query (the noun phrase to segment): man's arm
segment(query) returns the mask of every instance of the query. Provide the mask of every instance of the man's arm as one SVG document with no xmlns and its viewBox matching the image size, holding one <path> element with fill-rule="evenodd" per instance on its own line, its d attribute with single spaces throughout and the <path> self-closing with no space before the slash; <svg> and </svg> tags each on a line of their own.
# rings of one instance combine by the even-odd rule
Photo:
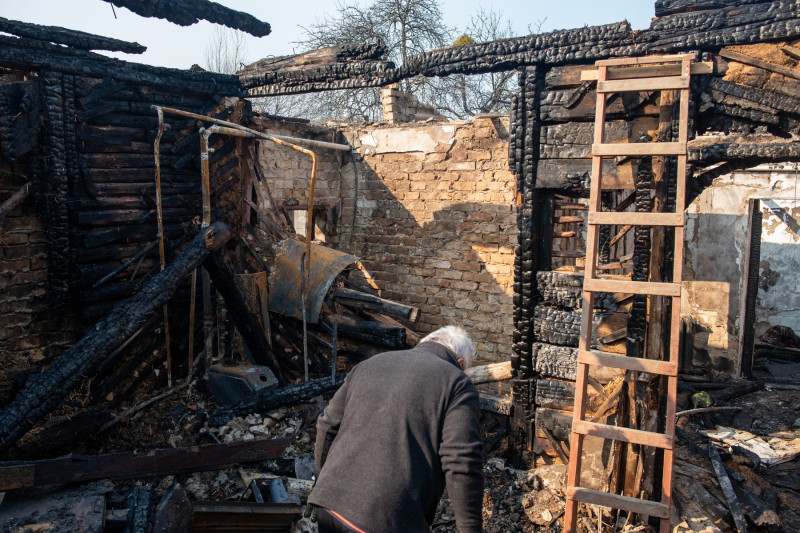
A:
<svg viewBox="0 0 800 533">
<path fill-rule="evenodd" d="M 479 425 L 479 405 L 477 389 L 470 383 L 461 390 L 456 392 L 453 400 L 445 415 L 442 440 L 439 452 L 446 481 L 447 491 L 453 507 L 458 528 L 461 533 L 478 533 L 482 531 L 483 477 L 483 463 L 482 442 Z"/>
<path fill-rule="evenodd" d="M 324 411 L 319 417 L 317 423 L 317 432 L 315 444 L 315 471 L 317 476 L 319 476 L 320 471 L 325 462 L 329 450 L 332 443 L 336 436 L 343 417 L 347 393 L 347 388 L 350 376 L 348 376 L 328 404 Z"/>
</svg>

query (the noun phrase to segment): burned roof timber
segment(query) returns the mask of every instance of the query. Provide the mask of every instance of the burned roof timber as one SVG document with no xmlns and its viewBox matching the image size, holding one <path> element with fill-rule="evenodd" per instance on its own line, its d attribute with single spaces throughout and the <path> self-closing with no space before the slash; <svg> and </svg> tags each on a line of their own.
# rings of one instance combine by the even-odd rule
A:
<svg viewBox="0 0 800 533">
<path fill-rule="evenodd" d="M 208 0 L 103 0 L 119 7 L 124 7 L 143 17 L 152 17 L 161 18 L 182 26 L 188 26 L 196 23 L 201 19 L 246 32 L 257 37 L 267 36 L 271 31 L 270 24 L 259 20 L 248 13 L 234 10 Z"/>
<path fill-rule="evenodd" d="M 776 0 L 766 3 L 739 5 L 704 11 L 682 13 L 654 20 L 649 30 L 632 31 L 627 22 L 568 30 L 561 30 L 538 35 L 498 40 L 487 43 L 440 49 L 413 56 L 401 68 L 392 68 L 383 62 L 369 62 L 337 63 L 264 72 L 254 75 L 251 71 L 241 78 L 242 84 L 253 95 L 297 94 L 314 91 L 387 85 L 414 76 L 444 76 L 452 74 L 473 74 L 512 70 L 522 66 L 542 64 L 553 66 L 571 63 L 588 63 L 605 58 L 697 50 L 715 50 L 725 46 L 794 38 L 800 36 L 800 0 Z"/>
<path fill-rule="evenodd" d="M 146 51 L 147 47 L 135 42 L 130 42 L 54 26 L 45 26 L 6 19 L 0 16 L 0 31 L 22 37 L 64 45 L 83 50 L 98 50 L 119 51 L 134 54 L 140 54 Z"/>
<path fill-rule="evenodd" d="M 237 95 L 241 92 L 238 79 L 234 76 L 210 73 L 199 73 L 183 70 L 152 66 L 119 60 L 84 50 L 79 50 L 51 43 L 46 40 L 0 35 L 0 65 L 26 70 L 49 69 L 60 72 L 98 78 L 102 78 L 108 76 L 117 80 L 161 87 L 178 91 L 185 90 L 215 94 Z"/>
<path fill-rule="evenodd" d="M 730 0 L 656 0 L 655 5 L 655 13 L 656 17 L 660 17 L 690 11 L 695 11 L 725 8 L 731 5 Z M 738 0 L 738 5 L 766 3 L 771 0 Z"/>
</svg>

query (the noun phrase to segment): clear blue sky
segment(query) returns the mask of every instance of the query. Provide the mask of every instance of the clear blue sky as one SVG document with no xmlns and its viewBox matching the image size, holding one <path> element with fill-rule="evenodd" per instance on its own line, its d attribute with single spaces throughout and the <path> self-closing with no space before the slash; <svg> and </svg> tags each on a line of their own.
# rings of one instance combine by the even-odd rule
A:
<svg viewBox="0 0 800 533">
<path fill-rule="evenodd" d="M 179 68 L 188 68 L 194 63 L 202 64 L 206 46 L 209 41 L 213 25 L 204 21 L 189 27 L 181 27 L 159 19 L 143 18 L 123 8 L 116 8 L 116 19 L 109 3 L 99 0 L 0 0 L 0 16 L 10 19 L 69 28 L 141 43 L 148 47 L 148 51 L 140 55 L 113 54 L 118 57 L 137 62 Z M 536 29 L 542 19 L 541 31 L 546 32 L 558 29 L 568 29 L 628 20 L 634 29 L 647 29 L 654 12 L 654 0 L 443 0 L 442 7 L 446 25 L 463 30 L 480 7 L 500 12 L 511 22 L 516 35 L 526 35 L 529 27 Z M 247 58 L 252 62 L 264 57 L 294 53 L 293 43 L 302 37 L 302 28 L 320 18 L 325 10 L 333 11 L 335 0 L 301 0 L 289 1 L 243 0 L 216 0 L 221 4 L 253 15 L 271 24 L 273 33 L 263 38 L 249 38 Z M 367 0 L 358 0 L 362 4 L 368 4 Z"/>
</svg>

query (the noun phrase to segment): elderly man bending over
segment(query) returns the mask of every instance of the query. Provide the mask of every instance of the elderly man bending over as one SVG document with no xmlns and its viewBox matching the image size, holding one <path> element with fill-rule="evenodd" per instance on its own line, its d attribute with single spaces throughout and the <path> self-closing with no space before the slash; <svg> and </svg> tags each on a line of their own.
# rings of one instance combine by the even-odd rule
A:
<svg viewBox="0 0 800 533">
<path fill-rule="evenodd" d="M 319 507 L 319 532 L 413 533 L 430 531 L 437 506 L 446 484 L 460 533 L 480 532 L 482 528 L 483 477 L 478 392 L 464 372 L 476 352 L 474 345 L 464 331 L 454 326 L 447 326 L 427 335 L 414 349 L 382 353 L 358 364 L 349 374 L 318 420 L 315 452 L 318 481 L 308 502 Z"/>
</svg>

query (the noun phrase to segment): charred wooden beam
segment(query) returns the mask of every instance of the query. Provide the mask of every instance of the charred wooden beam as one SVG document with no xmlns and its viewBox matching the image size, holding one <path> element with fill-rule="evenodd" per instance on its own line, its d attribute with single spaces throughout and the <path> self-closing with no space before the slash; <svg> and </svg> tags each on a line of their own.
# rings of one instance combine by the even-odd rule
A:
<svg viewBox="0 0 800 533">
<path fill-rule="evenodd" d="M 435 50 L 410 57 L 402 67 L 394 68 L 382 63 L 339 63 L 307 68 L 291 68 L 263 74 L 260 81 L 254 78 L 242 80 L 254 95 L 292 94 L 320 90 L 382 86 L 415 76 L 441 76 L 506 71 L 532 65 L 559 65 L 582 62 L 586 63 L 611 57 L 644 55 L 650 53 L 670 53 L 693 50 L 713 50 L 725 46 L 794 38 L 800 35 L 800 3 L 796 0 L 774 0 L 770 2 L 737 2 L 734 6 L 727 2 L 718 9 L 691 12 L 656 19 L 648 30 L 633 32 L 627 22 L 567 30 Z"/>
<path fill-rule="evenodd" d="M 317 395 L 325 395 L 334 393 L 342 385 L 347 373 L 338 373 L 335 380 L 328 377 L 321 378 L 274 389 L 265 389 L 260 391 L 252 398 L 231 406 L 220 407 L 210 412 L 208 424 L 213 427 L 224 425 L 235 416 L 242 416 L 256 412 L 267 412 L 281 406 L 308 401 Z"/>
<path fill-rule="evenodd" d="M 0 465 L 0 491 L 103 479 L 132 479 L 140 477 L 151 477 L 220 469 L 241 463 L 256 462 L 280 457 L 284 450 L 290 443 L 289 439 L 281 438 L 199 446 L 192 448 L 176 448 L 156 450 L 146 455 L 140 455 L 130 452 L 92 456 L 80 455 L 71 455 L 56 459 Z"/>
<path fill-rule="evenodd" d="M 332 330 L 333 322 L 337 323 L 338 331 L 340 336 L 346 336 L 384 346 L 391 348 L 401 349 L 407 347 L 406 331 L 404 327 L 394 326 L 378 322 L 368 321 L 344 315 L 324 315 L 320 317 L 320 322 L 328 327 Z"/>
<path fill-rule="evenodd" d="M 0 16 L 0 31 L 13 35 L 60 44 L 83 50 L 100 50 L 119 51 L 134 54 L 140 54 L 146 51 L 146 47 L 138 43 L 125 41 L 55 26 L 45 26 L 6 19 Z"/>
<path fill-rule="evenodd" d="M 0 411 L 0 454 L 2 454 L 33 426 L 59 404 L 68 393 L 111 352 L 134 333 L 153 313 L 169 300 L 183 278 L 202 263 L 210 252 L 223 246 L 231 237 L 230 229 L 222 223 L 216 223 L 203 230 L 181 254 L 163 271 L 158 274 L 135 296 L 117 306 L 105 319 L 100 321 L 88 334 L 40 374 L 31 377 L 12 403 Z"/>
<path fill-rule="evenodd" d="M 773 142 L 744 144 L 735 142 L 723 143 L 704 146 L 697 146 L 689 145 L 689 160 L 699 166 L 706 166 L 725 161 L 730 161 L 775 162 L 797 161 L 800 157 L 800 146 L 793 142 Z"/>
<path fill-rule="evenodd" d="M 359 310 L 367 310 L 405 318 L 413 322 L 417 320 L 419 315 L 419 309 L 415 307 L 409 306 L 368 294 L 363 292 L 345 288 L 338 288 L 331 294 L 334 300 L 346 306 Z"/>
<path fill-rule="evenodd" d="M 241 92 L 238 80 L 235 76 L 209 73 L 197 73 L 183 70 L 157 67 L 122 61 L 88 51 L 79 50 L 35 40 L 0 35 L 0 64 L 29 70 L 34 69 L 50 69 L 55 71 L 99 78 L 108 77 L 117 80 L 158 87 L 177 92 L 182 90 L 204 94 L 218 94 L 237 95 Z M 131 125 L 130 121 L 120 125 Z"/>
<path fill-rule="evenodd" d="M 729 7 L 732 3 L 728 0 L 656 0 L 655 5 L 655 16 L 659 17 L 681 13 L 722 8 Z M 748 4 L 768 3 L 771 0 L 738 0 L 737 4 L 741 5 Z"/>
<path fill-rule="evenodd" d="M 378 60 L 385 56 L 387 49 L 383 44 L 359 43 L 347 43 L 342 45 L 323 48 L 299 54 L 264 58 L 245 67 L 236 73 L 242 80 L 257 78 L 267 72 L 290 68 L 309 67 L 307 66 L 358 60 Z"/>
<path fill-rule="evenodd" d="M 217 290 L 223 296 L 228 313 L 241 334 L 251 353 L 258 363 L 266 365 L 271 369 L 282 383 L 286 381 L 282 374 L 279 363 L 266 338 L 256 316 L 250 313 L 245 298 L 241 293 L 232 272 L 225 262 L 223 252 L 209 254 L 204 264 Z"/>
<path fill-rule="evenodd" d="M 271 30 L 270 24 L 259 20 L 248 13 L 234 10 L 212 1 L 202 0 L 103 0 L 119 7 L 124 7 L 137 14 L 144 17 L 154 17 L 164 19 L 181 26 L 187 26 L 197 23 L 201 19 L 242 31 L 258 37 L 267 36 Z"/>
</svg>

